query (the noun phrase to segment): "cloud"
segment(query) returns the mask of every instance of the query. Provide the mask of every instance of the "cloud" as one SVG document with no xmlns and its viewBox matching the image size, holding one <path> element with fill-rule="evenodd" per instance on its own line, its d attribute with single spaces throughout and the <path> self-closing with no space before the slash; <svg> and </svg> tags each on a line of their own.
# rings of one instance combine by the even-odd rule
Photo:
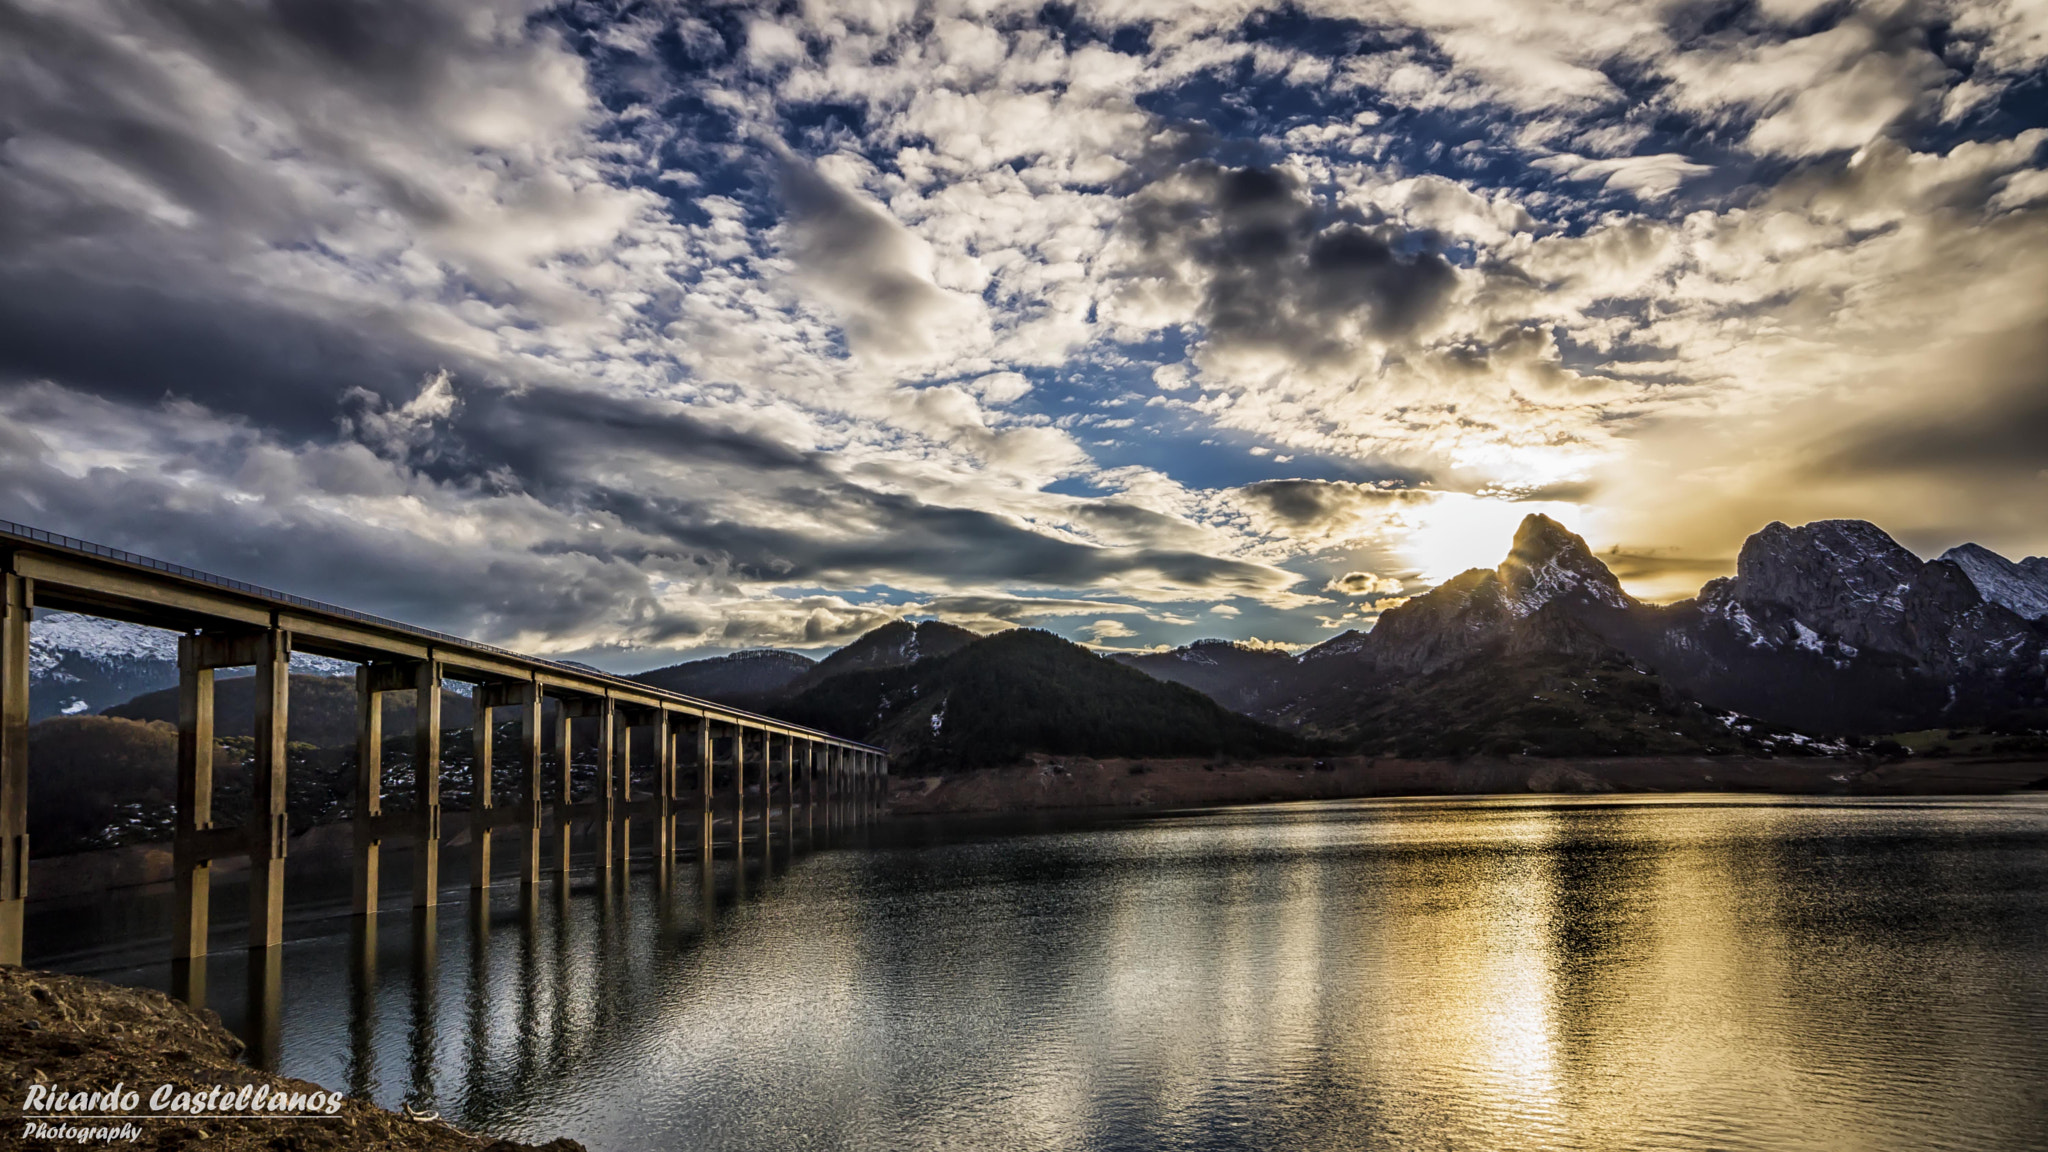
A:
<svg viewBox="0 0 2048 1152">
<path fill-rule="evenodd" d="M 1711 166 L 1694 163 L 1677 154 L 1664 154 L 1603 159 L 1591 159 L 1567 153 L 1533 160 L 1534 165 L 1573 180 L 1601 182 L 1607 189 L 1630 192 L 1644 200 L 1661 200 L 1673 195 L 1686 179 L 1712 171 Z"/>
<path fill-rule="evenodd" d="M 1208 360 L 1224 360 L 1239 352 L 1275 353 L 1304 368 L 1355 360 L 1361 347 L 1409 337 L 1432 321 L 1454 288 L 1458 274 L 1440 254 L 1397 251 L 1404 235 L 1328 214 L 1308 195 L 1298 174 L 1276 167 L 1227 168 L 1204 159 L 1155 182 L 1130 200 L 1121 228 L 1123 309 L 1132 322 L 1155 324 L 1182 314 L 1201 326 Z"/>
<path fill-rule="evenodd" d="M 876 205 L 834 182 L 801 158 L 784 153 L 780 174 L 782 195 L 789 212 L 788 256 L 795 262 L 801 282 L 834 310 L 854 351 L 888 365 L 919 365 L 958 351 L 956 340 L 974 340 L 985 324 L 976 300 L 941 288 L 933 279 L 934 257 L 930 246 Z"/>
<path fill-rule="evenodd" d="M 645 647 L 826 646 L 886 619 L 932 614 L 984 630 L 1033 621 L 1119 620 L 1147 645 L 1208 625 L 1313 641 L 1331 573 L 1442 573 L 1500 552 L 1500 522 L 1560 500 L 1644 582 L 1689 580 L 1763 520 L 1863 514 L 1920 543 L 1973 534 L 2009 553 L 2041 552 L 2039 414 L 2047 132 L 2027 128 L 2025 95 L 2048 51 L 2026 5 L 1816 6 L 1791 1 L 1721 14 L 1611 2 L 1296 4 L 1079 5 L 1052 22 L 1033 5 L 819 3 L 740 13 L 615 14 L 527 2 L 211 5 L 0 5 L 0 492 L 47 526 L 490 639 L 625 662 Z"/>
<path fill-rule="evenodd" d="M 1251 514 L 1253 523 L 1263 531 L 1305 541 L 1352 538 L 1379 527 L 1388 515 L 1404 504 L 1430 499 L 1433 493 L 1374 483 L 1304 479 L 1258 481 L 1233 491 L 1234 502 Z"/>
<path fill-rule="evenodd" d="M 1325 586 L 1325 590 L 1351 596 L 1369 597 L 1398 594 L 1403 590 L 1404 584 L 1401 580 L 1361 571 L 1352 571 L 1333 577 Z"/>
<path fill-rule="evenodd" d="M 1128 638 L 1138 634 L 1122 621 L 1111 619 L 1102 619 L 1094 622 L 1080 629 L 1095 642 L 1099 643 L 1107 640 Z"/>
</svg>

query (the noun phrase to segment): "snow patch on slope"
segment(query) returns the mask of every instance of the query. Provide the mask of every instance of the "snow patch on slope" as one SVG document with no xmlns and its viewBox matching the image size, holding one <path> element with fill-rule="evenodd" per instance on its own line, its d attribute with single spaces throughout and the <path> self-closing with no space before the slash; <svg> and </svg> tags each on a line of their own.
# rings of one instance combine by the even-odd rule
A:
<svg viewBox="0 0 2048 1152">
<path fill-rule="evenodd" d="M 32 679 L 53 676 L 60 682 L 75 682 L 76 677 L 58 668 L 68 654 L 106 666 L 137 660 L 176 661 L 178 634 L 171 631 L 72 613 L 38 613 L 30 627 L 30 672 Z"/>
</svg>

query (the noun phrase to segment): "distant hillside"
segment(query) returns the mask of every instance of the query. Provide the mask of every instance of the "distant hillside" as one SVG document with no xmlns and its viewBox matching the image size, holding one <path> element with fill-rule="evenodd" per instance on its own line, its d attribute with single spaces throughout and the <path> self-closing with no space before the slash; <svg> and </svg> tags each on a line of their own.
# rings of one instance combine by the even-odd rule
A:
<svg viewBox="0 0 2048 1152">
<path fill-rule="evenodd" d="M 903 774 L 935 773 L 1014 762 L 1031 752 L 1109 757 L 1242 755 L 1299 750 L 1300 740 L 1234 713 L 1186 686 L 1165 683 L 1041 630 L 1017 629 L 974 641 L 946 656 L 922 659 L 910 665 L 850 672 L 821 681 L 778 710 L 797 722 L 851 734 L 888 748 Z"/>
<path fill-rule="evenodd" d="M 965 628 L 935 620 L 916 623 L 894 621 L 872 630 L 820 661 L 794 688 L 801 689 L 829 678 L 849 672 L 906 666 L 920 660 L 947 656 L 981 639 L 981 635 Z"/>
<path fill-rule="evenodd" d="M 634 674 L 629 678 L 651 686 L 756 712 L 816 667 L 816 662 L 803 654 L 773 649 L 759 649 L 677 664 Z"/>
<path fill-rule="evenodd" d="M 1113 653 L 1111 658 L 1164 681 L 1186 685 L 1239 712 L 1250 713 L 1272 694 L 1276 686 L 1295 666 L 1294 656 L 1284 650 L 1207 638 L 1168 652 L 1144 653 Z"/>
<path fill-rule="evenodd" d="M 356 737 L 356 692 L 353 678 L 292 674 L 287 707 L 287 734 L 290 741 L 325 747 L 353 747 Z M 219 738 L 253 736 L 255 680 L 250 676 L 215 681 L 215 729 Z M 176 725 L 179 698 L 175 687 L 146 694 L 106 710 L 103 715 L 127 719 L 164 722 Z M 387 735 L 412 732 L 415 692 L 386 693 L 383 724 Z M 468 727 L 472 719 L 471 699 L 444 688 L 442 698 L 443 728 Z"/>
</svg>

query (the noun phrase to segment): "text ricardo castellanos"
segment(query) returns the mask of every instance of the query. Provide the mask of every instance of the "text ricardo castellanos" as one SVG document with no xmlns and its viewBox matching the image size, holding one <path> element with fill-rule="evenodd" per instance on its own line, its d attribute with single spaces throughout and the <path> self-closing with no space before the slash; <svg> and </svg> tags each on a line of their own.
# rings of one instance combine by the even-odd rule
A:
<svg viewBox="0 0 2048 1152">
<path fill-rule="evenodd" d="M 70 1090 L 59 1085 L 40 1083 L 28 1085 L 20 1108 L 25 1125 L 21 1138 L 66 1140 L 135 1140 L 140 1131 L 131 1121 L 153 1117 L 192 1117 L 280 1119 L 331 1116 L 340 1110 L 344 1097 L 340 1092 L 277 1090 L 268 1085 L 214 1085 L 203 1088 L 187 1088 L 172 1084 L 159 1084 L 144 1098 L 142 1091 L 117 1084 L 111 1088 Z"/>
</svg>

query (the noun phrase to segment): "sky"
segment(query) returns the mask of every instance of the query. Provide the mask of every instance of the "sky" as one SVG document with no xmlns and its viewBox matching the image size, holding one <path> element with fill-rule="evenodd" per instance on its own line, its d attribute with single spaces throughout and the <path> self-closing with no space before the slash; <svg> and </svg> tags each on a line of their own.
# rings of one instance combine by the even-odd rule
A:
<svg viewBox="0 0 2048 1152">
<path fill-rule="evenodd" d="M 1355 627 L 1465 568 L 1498 563 L 1523 516 L 1542 511 L 1584 535 L 1639 596 L 1669 601 L 1730 570 L 1743 538 L 1771 520 L 1865 517 L 1926 556 L 1968 539 L 2015 557 L 2048 551 L 2048 7 L 2039 1 L 1609 3 L 1602 0 L 1185 0 L 532 4 L 511 0 L 0 0 L 0 517 L 520 649 L 630 670 L 750 647 L 832 648 L 892 619 L 942 618 L 984 631 L 1025 624 L 1108 647 L 1142 648 L 1216 636 L 1302 646 Z"/>
</svg>

